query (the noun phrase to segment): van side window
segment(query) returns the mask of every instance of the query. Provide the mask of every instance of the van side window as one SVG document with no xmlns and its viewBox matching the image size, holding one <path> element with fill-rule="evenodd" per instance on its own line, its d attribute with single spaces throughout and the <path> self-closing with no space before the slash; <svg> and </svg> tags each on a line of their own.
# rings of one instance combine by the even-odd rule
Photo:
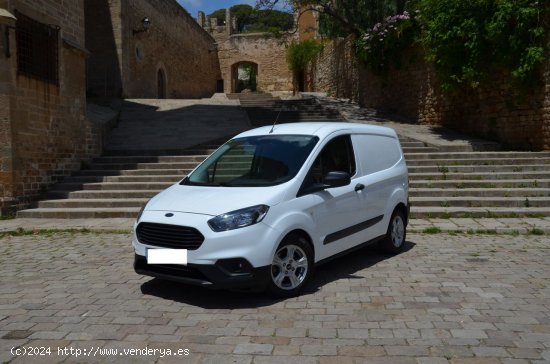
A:
<svg viewBox="0 0 550 364">
<path fill-rule="evenodd" d="M 367 175 L 379 172 L 390 168 L 396 164 L 402 157 L 399 141 L 395 138 L 387 136 L 375 135 L 353 135 L 352 139 L 356 148 L 357 155 L 361 161 L 361 165 L 365 169 L 361 172 Z"/>
<path fill-rule="evenodd" d="M 307 187 L 316 183 L 322 183 L 324 177 L 329 172 L 335 171 L 346 172 L 353 176 L 356 171 L 356 166 L 353 148 L 350 136 L 348 135 L 344 135 L 335 138 L 326 145 L 314 162 L 304 182 L 303 187 Z"/>
</svg>

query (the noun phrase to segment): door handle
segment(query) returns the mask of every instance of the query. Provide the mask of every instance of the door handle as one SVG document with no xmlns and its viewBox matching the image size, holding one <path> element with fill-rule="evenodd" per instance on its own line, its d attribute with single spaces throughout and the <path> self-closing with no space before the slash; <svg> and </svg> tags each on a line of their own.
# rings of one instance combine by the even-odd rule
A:
<svg viewBox="0 0 550 364">
<path fill-rule="evenodd" d="M 355 187 L 355 192 L 357 192 L 361 191 L 365 189 L 365 185 L 359 183 L 359 185 L 358 183 Z"/>
</svg>

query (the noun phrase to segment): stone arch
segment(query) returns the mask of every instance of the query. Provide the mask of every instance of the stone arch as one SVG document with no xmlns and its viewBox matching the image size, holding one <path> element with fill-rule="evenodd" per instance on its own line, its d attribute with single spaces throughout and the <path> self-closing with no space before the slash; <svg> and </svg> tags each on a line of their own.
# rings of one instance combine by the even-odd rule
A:
<svg viewBox="0 0 550 364">
<path fill-rule="evenodd" d="M 159 99 L 163 99 L 167 98 L 168 82 L 167 74 L 164 66 L 161 62 L 157 67 L 156 77 L 157 89 L 157 98 Z"/>
<path fill-rule="evenodd" d="M 241 61 L 234 63 L 231 67 L 231 93 L 240 93 L 245 89 L 249 89 L 252 91 L 256 91 L 257 87 L 258 69 L 258 63 L 251 61 Z"/>
</svg>

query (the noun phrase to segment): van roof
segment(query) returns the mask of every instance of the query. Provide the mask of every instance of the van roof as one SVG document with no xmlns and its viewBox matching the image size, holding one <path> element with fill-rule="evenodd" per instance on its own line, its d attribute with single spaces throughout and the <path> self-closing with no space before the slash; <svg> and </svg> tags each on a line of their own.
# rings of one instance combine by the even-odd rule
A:
<svg viewBox="0 0 550 364">
<path fill-rule="evenodd" d="M 385 127 L 372 125 L 340 122 L 298 122 L 294 123 L 276 124 L 271 134 L 270 133 L 272 126 L 266 126 L 250 130 L 237 135 L 236 138 L 254 136 L 267 135 L 312 135 L 317 136 L 322 139 L 335 132 L 340 131 L 348 131 L 352 133 L 364 133 L 384 135 L 393 137 L 397 137 L 396 133 L 393 129 Z"/>
</svg>

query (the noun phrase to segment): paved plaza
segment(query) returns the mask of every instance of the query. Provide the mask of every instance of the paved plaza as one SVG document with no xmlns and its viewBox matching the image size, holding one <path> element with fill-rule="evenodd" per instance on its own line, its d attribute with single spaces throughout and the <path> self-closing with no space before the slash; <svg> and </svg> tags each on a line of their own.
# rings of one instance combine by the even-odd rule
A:
<svg viewBox="0 0 550 364">
<path fill-rule="evenodd" d="M 550 243 L 547 235 L 489 235 L 409 234 L 407 251 L 397 256 L 382 255 L 371 247 L 319 267 L 305 294 L 296 298 L 281 300 L 255 293 L 212 291 L 139 276 L 132 269 L 133 254 L 129 234 L 52 232 L 0 237 L 0 361 L 5 362 L 91 362 L 278 363 L 550 363 Z M 41 351 L 44 357 L 28 356 Z M 22 355 L 15 357 L 10 351 L 17 351 Z"/>
</svg>

